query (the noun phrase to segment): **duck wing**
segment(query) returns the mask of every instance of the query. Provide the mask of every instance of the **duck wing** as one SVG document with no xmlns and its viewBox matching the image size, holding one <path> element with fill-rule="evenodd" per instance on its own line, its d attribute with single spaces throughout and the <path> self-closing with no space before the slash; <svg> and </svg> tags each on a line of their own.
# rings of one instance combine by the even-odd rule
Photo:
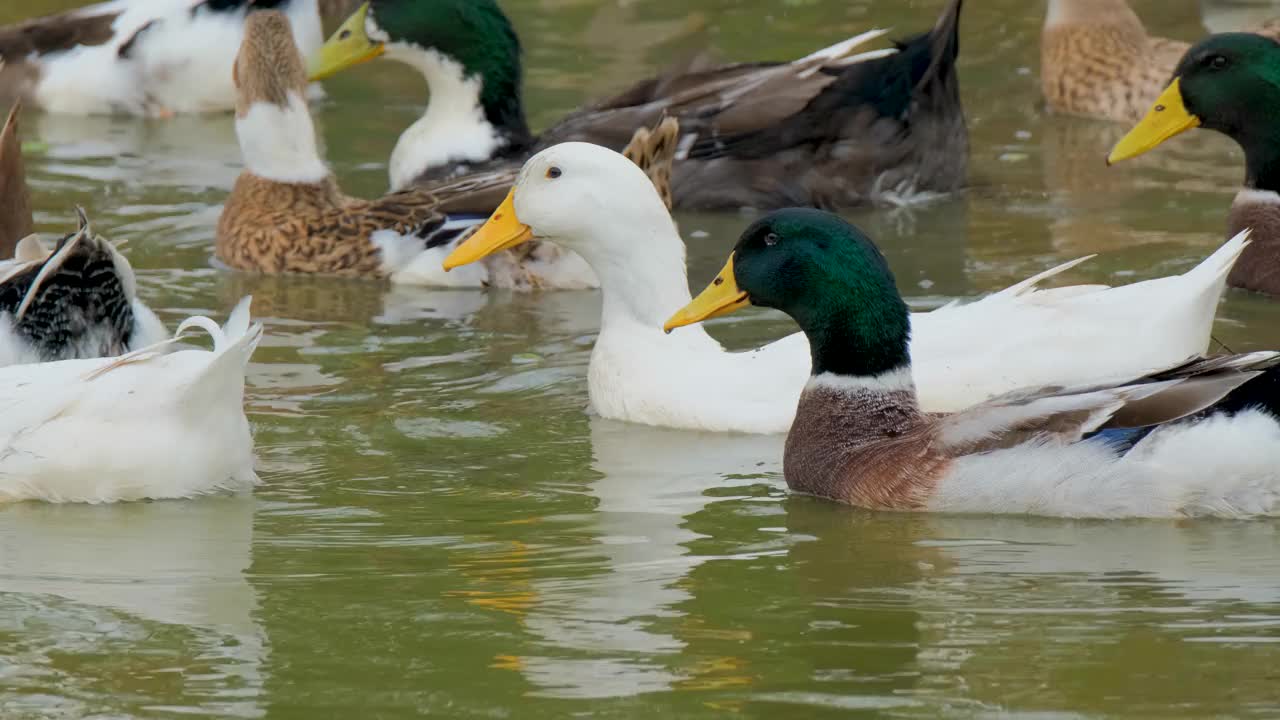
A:
<svg viewBox="0 0 1280 720">
<path fill-rule="evenodd" d="M 1086 386 L 1042 388 L 1008 394 L 961 412 L 943 416 L 936 421 L 936 441 L 945 453 L 973 454 L 1046 440 L 1066 444 L 1116 431 L 1151 429 L 1172 422 L 1216 412 L 1234 412 L 1246 406 L 1280 406 L 1280 352 L 1257 352 L 1192 359 L 1178 366 L 1124 382 Z M 1125 436 L 1130 444 L 1141 436 Z"/>
<path fill-rule="evenodd" d="M 20 104 L 15 102 L 0 133 L 0 260 L 12 257 L 19 241 L 31 234 L 34 230 L 33 219 L 20 142 L 17 135 L 19 113 L 21 108 Z"/>
</svg>

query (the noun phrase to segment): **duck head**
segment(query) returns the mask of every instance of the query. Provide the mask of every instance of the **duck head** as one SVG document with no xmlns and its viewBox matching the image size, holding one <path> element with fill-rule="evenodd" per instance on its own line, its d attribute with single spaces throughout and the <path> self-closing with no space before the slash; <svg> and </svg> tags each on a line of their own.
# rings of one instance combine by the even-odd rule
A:
<svg viewBox="0 0 1280 720">
<path fill-rule="evenodd" d="M 909 311 L 899 292 L 884 256 L 863 232 L 836 215 L 819 210 L 792 208 L 770 213 L 750 225 L 741 236 L 724 267 L 707 288 L 664 324 L 665 331 L 736 311 L 749 305 L 779 309 L 795 320 L 810 341 L 813 374 L 831 373 L 868 378 L 909 368 L 908 346 L 910 331 Z"/>
<path fill-rule="evenodd" d="M 1280 189 L 1280 44 L 1263 36 L 1247 33 L 1225 33 L 1209 37 L 1190 48 L 1178 64 L 1170 83 L 1144 118 L 1117 143 L 1107 159 L 1110 164 L 1141 155 L 1182 133 L 1197 127 L 1218 131 L 1234 139 L 1245 152 L 1251 186 L 1263 180 L 1277 185 L 1271 189 Z"/>
</svg>

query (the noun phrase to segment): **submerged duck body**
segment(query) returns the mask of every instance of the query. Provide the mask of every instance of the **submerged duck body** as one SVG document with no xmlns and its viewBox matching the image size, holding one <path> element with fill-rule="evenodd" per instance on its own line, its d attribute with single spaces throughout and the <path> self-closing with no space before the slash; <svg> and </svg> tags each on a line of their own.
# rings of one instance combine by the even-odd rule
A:
<svg viewBox="0 0 1280 720">
<path fill-rule="evenodd" d="M 885 33 L 871 31 L 787 63 L 747 63 L 671 73 L 643 81 L 612 98 L 585 107 L 536 137 L 529 131 L 521 101 L 520 45 L 514 29 L 494 0 L 370 0 L 328 41 L 311 65 L 314 79 L 383 54 L 421 70 L 433 96 L 423 117 L 403 134 L 391 158 L 391 186 L 398 189 L 476 169 L 523 162 L 532 152 L 568 140 L 587 141 L 620 150 L 637 126 L 651 126 L 666 115 L 681 123 L 680 153 L 673 178 L 674 205 L 681 209 L 769 208 L 795 204 L 838 207 L 878 202 L 898 204 L 961 188 L 966 179 L 968 140 L 955 70 L 961 0 L 950 0 L 934 29 L 884 50 L 863 51 L 866 44 Z"/>
<path fill-rule="evenodd" d="M 908 344 L 912 323 L 882 254 L 865 236 L 839 218 L 814 211 L 788 210 L 769 215 L 747 228 L 717 281 L 667 322 L 671 328 L 754 304 L 780 309 L 796 320 L 810 341 L 813 362 L 785 448 L 784 474 L 791 489 L 870 509 L 973 513 L 1000 513 L 1101 518 L 1213 516 L 1235 518 L 1280 514 L 1280 353 L 1259 353 L 1194 360 L 1147 376 L 1102 384 L 1022 391 L 952 414 L 928 414 L 918 402 Z"/>
<path fill-rule="evenodd" d="M 1112 150 L 1107 163 L 1115 163 L 1143 154 L 1184 132 L 1198 127 L 1221 132 L 1239 143 L 1245 157 L 1244 187 L 1237 193 L 1227 214 L 1227 232 L 1233 234 L 1249 229 L 1252 241 L 1228 278 L 1229 286 L 1280 296 L 1280 44 L 1268 37 L 1247 33 L 1227 33 L 1207 38 L 1186 51 L 1172 74 L 1172 79 L 1141 120 Z"/>
<path fill-rule="evenodd" d="M 664 335 L 661 327 L 668 314 L 690 301 L 683 242 L 653 185 L 624 158 L 604 147 L 570 142 L 540 152 L 526 164 L 508 198 L 489 222 L 455 250 L 446 263 L 453 268 L 528 238 L 547 240 L 574 250 L 590 264 L 600 278 L 603 298 L 601 324 L 588 369 L 591 407 L 603 417 L 653 425 L 713 431 L 783 433 L 792 425 L 797 400 L 808 379 L 811 349 L 803 334 L 794 334 L 750 352 L 729 352 L 699 326 Z M 1228 244 L 1187 274 L 1110 289 L 1100 285 L 1038 290 L 1038 283 L 1076 263 L 1070 263 L 980 300 L 913 315 L 914 376 L 926 411 L 956 410 L 1023 387 L 1056 383 L 1077 384 L 1156 370 L 1205 352 L 1225 276 L 1245 245 L 1243 237 Z"/>
<path fill-rule="evenodd" d="M 235 94 L 231 79 L 231 69 L 249 12 L 262 8 L 276 8 L 288 14 L 303 50 L 318 49 L 323 38 L 318 0 L 114 0 L 46 17 L 37 18 L 0 29 L 0 103 L 20 101 L 48 112 L 74 114 L 122 114 L 157 117 L 188 113 L 226 112 L 234 108 Z"/>
<path fill-rule="evenodd" d="M 213 338 L 213 350 L 169 350 L 177 338 L 115 358 L 69 360 L 0 367 L 0 471 L 0 503 L 30 500 L 97 503 L 146 499 L 186 498 L 216 492 L 248 489 L 258 482 L 254 469 L 253 442 L 243 405 L 245 367 L 262 334 L 262 326 L 250 323 L 248 298 L 238 306 L 222 329 L 205 317 L 189 318 L 179 326 L 177 337 L 192 329 L 204 330 Z"/>
</svg>

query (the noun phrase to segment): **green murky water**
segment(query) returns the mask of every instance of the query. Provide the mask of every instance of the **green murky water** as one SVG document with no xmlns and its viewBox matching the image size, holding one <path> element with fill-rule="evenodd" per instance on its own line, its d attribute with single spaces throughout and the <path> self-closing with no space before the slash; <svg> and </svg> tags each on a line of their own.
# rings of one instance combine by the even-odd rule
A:
<svg viewBox="0 0 1280 720">
<path fill-rule="evenodd" d="M 517 294 L 391 290 L 376 283 L 242 276 L 213 268 L 210 247 L 220 201 L 239 168 L 230 118 L 155 121 L 29 117 L 24 134 L 49 148 L 29 161 L 41 229 L 63 230 L 80 202 L 110 237 L 127 239 L 146 299 L 170 322 L 193 312 L 221 315 L 249 291 L 269 330 L 250 370 L 248 398 L 266 484 L 251 497 L 99 507 L 16 506 L 0 510 L 0 718 L 172 718 L 188 716 L 297 718 L 826 717 L 1275 717 L 1280 714 L 1280 529 L 1274 523 L 1105 523 L 870 514 L 786 494 L 780 475 L 781 440 L 689 434 L 607 422 L 586 415 L 585 371 L 599 307 L 595 293 Z M 974 0 L 964 16 L 962 81 L 973 131 L 973 189 L 959 198 L 917 211 L 855 214 L 883 245 L 907 294 L 922 306 L 989 291 L 1069 258 L 1103 253 L 1069 274 L 1072 282 L 1125 282 L 1184 270 L 1221 242 L 1222 214 L 1240 174 L 1238 153 L 1223 139 L 1196 133 L 1141 161 L 1104 171 L 1101 158 L 1122 127 L 1042 117 L 1035 89 L 1042 4 L 1025 0 Z M 634 2 L 508 1 L 528 46 L 530 100 L 536 125 L 707 42 L 730 58 L 791 57 L 875 24 L 910 31 L 931 24 L 941 0 L 657 0 Z M 385 159 L 425 93 L 410 73 L 383 63 L 335 79 L 319 118 L 329 156 L 348 189 L 372 195 L 385 185 Z M 1280 346 L 1280 305 L 1232 293 L 1222 310 L 1217 336 L 1235 350 Z M 745 220 L 738 216 L 682 216 L 697 285 L 711 276 Z M 1134 2 L 1156 31 L 1189 38 L 1202 31 L 1195 3 Z M 716 327 L 741 346 L 791 330 L 779 317 L 758 313 Z M 47 0 L 0 8 L 0 21 L 74 2 Z"/>
</svg>

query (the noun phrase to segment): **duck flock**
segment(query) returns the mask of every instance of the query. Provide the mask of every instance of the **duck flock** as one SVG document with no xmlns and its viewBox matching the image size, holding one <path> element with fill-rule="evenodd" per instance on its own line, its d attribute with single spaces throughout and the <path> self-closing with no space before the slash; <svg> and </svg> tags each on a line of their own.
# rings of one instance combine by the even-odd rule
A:
<svg viewBox="0 0 1280 720">
<path fill-rule="evenodd" d="M 858 206 L 901 206 L 945 196 L 966 187 L 969 141 L 957 68 L 962 0 L 950 0 L 913 35 L 892 38 L 874 28 L 791 61 L 768 55 L 735 64 L 685 63 L 616 91 L 534 134 L 522 108 L 522 48 L 514 25 L 493 0 L 117 0 L 0 28 L 0 101 L 12 107 L 0 143 L 0 287 L 0 501 L 109 502 L 246 491 L 259 482 L 244 404 L 245 369 L 263 333 L 244 298 L 221 325 L 208 317 L 189 317 L 171 333 L 139 298 L 129 260 L 77 207 L 65 211 L 75 230 L 57 239 L 35 236 L 17 129 L 24 112 L 162 117 L 233 111 L 243 166 L 216 224 L 215 256 L 233 272 L 316 274 L 414 286 L 556 290 L 598 288 L 604 301 L 586 379 L 592 411 L 608 419 L 706 432 L 787 434 L 783 474 L 792 490 L 874 510 L 1025 514 L 1092 518 L 1280 515 L 1280 352 L 1209 354 L 1211 328 L 1226 286 L 1280 296 L 1280 42 L 1280 22 L 1209 37 L 1192 46 L 1150 35 L 1124 0 L 1049 0 L 1042 36 L 1041 84 L 1046 110 L 1131 124 L 1106 164 L 1139 156 L 1196 127 L 1224 132 L 1244 150 L 1247 179 L 1225 216 L 1225 244 L 1184 274 L 1119 286 L 1048 286 L 1077 259 L 979 299 L 912 314 L 875 240 L 834 213 Z M 345 194 L 319 151 L 309 103 L 323 94 L 319 80 L 373 60 L 404 63 L 423 74 L 432 96 L 421 118 L 403 132 L 389 160 L 389 192 L 371 200 Z M 682 239 L 671 212 L 754 210 L 720 272 L 695 296 L 690 290 Z M 750 352 L 728 352 L 702 328 L 702 321 L 752 305 L 782 310 L 801 330 Z M 325 41 L 322 16 L 346 17 Z M 182 341 L 207 335 L 206 350 Z"/>
</svg>

